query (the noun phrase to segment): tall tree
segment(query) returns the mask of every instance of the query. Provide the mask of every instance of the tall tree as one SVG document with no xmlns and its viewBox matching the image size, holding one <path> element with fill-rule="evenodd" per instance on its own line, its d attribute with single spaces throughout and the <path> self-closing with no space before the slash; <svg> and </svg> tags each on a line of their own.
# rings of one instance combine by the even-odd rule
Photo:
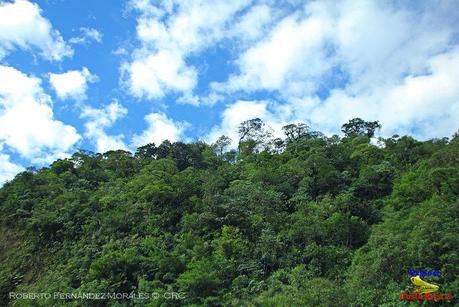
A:
<svg viewBox="0 0 459 307">
<path fill-rule="evenodd" d="M 360 118 L 353 118 L 347 123 L 342 125 L 342 127 L 341 131 L 348 137 L 362 136 L 366 136 L 370 138 L 374 136 L 376 130 L 381 128 L 381 124 L 377 121 L 373 121 L 367 122 Z"/>
<path fill-rule="evenodd" d="M 135 153 L 135 157 L 143 159 L 154 159 L 156 158 L 157 150 L 158 150 L 154 143 L 151 143 L 138 147 Z"/>
<path fill-rule="evenodd" d="M 228 137 L 224 135 L 221 135 L 213 145 L 213 147 L 217 155 L 221 157 L 223 154 L 226 148 L 230 145 L 232 140 Z"/>
<path fill-rule="evenodd" d="M 292 142 L 298 140 L 307 135 L 310 129 L 309 126 L 303 123 L 300 123 L 296 124 L 289 124 L 282 127 L 282 129 L 287 137 L 287 141 Z"/>
<path fill-rule="evenodd" d="M 272 141 L 272 130 L 270 127 L 266 127 L 265 123 L 259 118 L 255 118 L 242 122 L 239 126 L 238 130 L 239 136 L 239 140 L 238 149 L 240 154 L 244 141 L 248 141 L 247 148 L 251 151 L 258 149 L 261 146 L 268 150 L 271 145 Z"/>
</svg>

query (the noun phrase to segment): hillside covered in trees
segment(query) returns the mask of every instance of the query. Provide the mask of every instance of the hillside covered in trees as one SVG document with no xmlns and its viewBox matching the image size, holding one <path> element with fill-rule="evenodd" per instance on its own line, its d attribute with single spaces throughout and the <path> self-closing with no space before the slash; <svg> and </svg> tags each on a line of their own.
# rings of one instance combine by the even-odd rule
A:
<svg viewBox="0 0 459 307">
<path fill-rule="evenodd" d="M 229 150 L 230 139 L 223 136 L 214 144 L 171 142 L 141 146 L 134 154 L 123 151 L 112 151 L 101 154 L 79 151 L 69 159 L 59 160 L 40 170 L 30 169 L 18 175 L 0 189 L 0 306 L 240 306 L 392 306 L 420 303 L 400 300 L 400 293 L 412 291 L 408 273 L 409 268 L 441 271 L 440 278 L 425 278 L 440 285 L 440 292 L 459 295 L 459 218 L 459 137 L 419 141 L 409 136 L 396 136 L 376 139 L 374 135 L 380 123 L 355 119 L 342 126 L 344 135 L 327 137 L 303 124 L 292 124 L 284 127 L 285 139 L 274 139 L 262 120 L 254 119 L 240 124 L 238 149 Z M 150 293 L 149 297 L 102 299 L 67 299 L 43 297 L 33 300 L 12 296 L 11 293 Z M 441 303 L 456 304 L 457 298 Z"/>
</svg>

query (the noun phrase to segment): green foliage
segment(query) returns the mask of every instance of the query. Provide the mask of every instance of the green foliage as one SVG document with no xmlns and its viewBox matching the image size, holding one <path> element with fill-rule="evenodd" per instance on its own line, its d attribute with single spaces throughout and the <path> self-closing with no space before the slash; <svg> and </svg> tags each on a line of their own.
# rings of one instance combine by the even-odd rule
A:
<svg viewBox="0 0 459 307">
<path fill-rule="evenodd" d="M 79 151 L 68 159 L 58 160 L 42 170 L 28 169 L 0 188 L 0 306 L 59 306 L 63 304 L 73 306 L 400 306 L 399 292 L 409 290 L 408 268 L 416 268 L 442 271 L 440 279 L 431 281 L 439 284 L 442 293 L 451 292 L 457 295 L 459 266 L 457 251 L 459 227 L 459 138 L 419 141 L 408 136 L 380 138 L 377 146 L 370 141 L 380 124 L 356 119 L 342 126 L 346 137 L 326 136 L 301 123 L 284 126 L 285 139 L 273 139 L 269 128 L 258 118 L 240 124 L 238 150 L 227 150 L 232 141 L 224 135 L 211 146 L 201 142 L 189 144 L 165 141 L 158 146 L 149 144 L 138 148 L 135 154 L 119 150 L 101 154 Z M 8 297 L 12 291 L 29 293 L 80 292 L 156 293 L 154 297 L 143 300 L 67 300 L 45 299 L 32 302 Z M 170 293 L 180 293 L 180 299 L 171 299 Z"/>
<path fill-rule="evenodd" d="M 376 130 L 381 128 L 379 121 L 367 122 L 359 118 L 355 118 L 353 119 L 352 119 L 347 123 L 342 126 L 342 132 L 348 137 L 353 137 L 355 136 L 364 135 L 370 138 L 373 137 Z"/>
</svg>

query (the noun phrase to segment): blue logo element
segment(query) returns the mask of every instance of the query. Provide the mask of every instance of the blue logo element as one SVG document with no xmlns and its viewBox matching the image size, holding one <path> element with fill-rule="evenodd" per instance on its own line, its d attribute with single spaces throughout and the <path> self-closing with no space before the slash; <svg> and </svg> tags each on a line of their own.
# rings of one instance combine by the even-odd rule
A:
<svg viewBox="0 0 459 307">
<path fill-rule="evenodd" d="M 438 271 L 420 270 L 416 270 L 412 268 L 411 267 L 408 271 L 408 274 L 413 277 L 416 276 L 420 276 L 422 279 L 422 277 L 431 276 L 440 277 L 442 272 Z"/>
</svg>

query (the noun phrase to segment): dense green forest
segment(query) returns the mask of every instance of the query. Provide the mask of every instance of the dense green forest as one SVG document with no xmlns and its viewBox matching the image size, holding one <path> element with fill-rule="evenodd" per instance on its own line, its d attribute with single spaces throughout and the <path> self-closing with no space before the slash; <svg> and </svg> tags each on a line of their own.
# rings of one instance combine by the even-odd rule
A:
<svg viewBox="0 0 459 307">
<path fill-rule="evenodd" d="M 114 151 L 98 154 L 80 150 L 67 159 L 59 160 L 40 170 L 31 168 L 19 174 L 0 189 L 0 306 L 260 306 L 370 306 L 429 305 L 428 301 L 418 302 L 400 300 L 400 292 L 413 292 L 408 273 L 409 268 L 440 271 L 442 276 L 424 278 L 439 285 L 441 293 L 459 294 L 459 218 L 459 135 L 448 138 L 419 141 L 409 136 L 375 137 L 380 123 L 355 119 L 342 126 L 343 135 L 329 137 L 300 123 L 284 126 L 285 139 L 274 139 L 269 128 L 259 118 L 240 123 L 238 149 L 230 149 L 231 140 L 223 135 L 215 144 L 171 142 L 141 146 L 136 152 Z M 110 299 L 63 299 L 44 297 L 32 300 L 11 296 L 12 293 L 150 293 L 149 297 Z M 442 300 L 440 304 L 458 304 L 455 296 L 452 301 Z"/>
</svg>

